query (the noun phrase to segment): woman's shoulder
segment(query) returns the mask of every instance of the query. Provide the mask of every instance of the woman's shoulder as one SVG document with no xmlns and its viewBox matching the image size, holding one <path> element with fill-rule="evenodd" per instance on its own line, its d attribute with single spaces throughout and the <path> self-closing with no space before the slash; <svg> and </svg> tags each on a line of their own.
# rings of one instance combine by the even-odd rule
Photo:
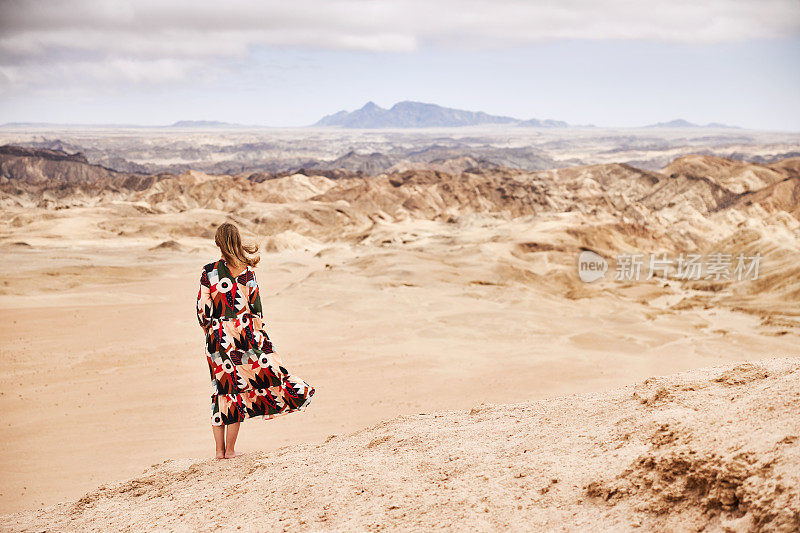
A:
<svg viewBox="0 0 800 533">
<path fill-rule="evenodd" d="M 208 272 L 210 272 L 216 269 L 218 261 L 213 261 L 203 266 L 203 271 Z"/>
</svg>

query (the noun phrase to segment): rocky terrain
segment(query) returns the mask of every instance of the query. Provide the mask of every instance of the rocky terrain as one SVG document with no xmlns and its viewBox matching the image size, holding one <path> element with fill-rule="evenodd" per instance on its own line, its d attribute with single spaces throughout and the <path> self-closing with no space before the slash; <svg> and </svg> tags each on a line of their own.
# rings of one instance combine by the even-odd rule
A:
<svg viewBox="0 0 800 533">
<path fill-rule="evenodd" d="M 83 153 L 89 162 L 124 172 L 155 174 L 161 172 L 181 173 L 190 170 L 219 174 L 238 174 L 246 172 L 293 173 L 302 169 L 326 172 L 340 169 L 374 175 L 410 165 L 421 168 L 463 158 L 482 168 L 504 167 L 532 171 L 591 164 L 624 163 L 648 170 L 659 170 L 673 160 L 684 155 L 702 154 L 764 164 L 800 155 L 800 135 L 795 133 L 763 132 L 725 128 L 660 127 L 633 129 L 520 127 L 501 124 L 447 128 L 410 129 L 357 129 L 321 127 L 313 128 L 275 129 L 186 121 L 167 127 L 89 127 L 10 125 L 0 127 L 0 144 Z"/>
<path fill-rule="evenodd" d="M 210 173 L 197 170 L 149 173 L 100 164 L 85 151 L 11 146 L 0 147 L 0 245 L 4 252 L 0 315 L 14 331 L 1 345 L 0 407 L 9 431 L 4 433 L 0 509 L 4 528 L 34 530 L 134 529 L 143 524 L 170 529 L 261 529 L 261 521 L 317 529 L 417 529 L 445 523 L 476 529 L 568 528 L 630 529 L 793 530 L 797 522 L 796 363 L 798 352 L 800 281 L 800 159 L 765 156 L 797 150 L 789 144 L 746 148 L 765 157 L 760 163 L 700 154 L 676 156 L 655 170 L 613 160 L 533 171 L 441 148 L 439 157 L 385 161 L 368 173 L 346 167 L 312 168 L 322 159 L 309 156 L 304 169 Z M 239 441 L 243 456 L 230 462 L 203 461 L 213 451 L 207 425 L 207 371 L 193 308 L 200 266 L 215 258 L 214 229 L 228 219 L 262 249 L 258 272 L 270 335 L 285 362 L 320 391 L 317 404 L 301 417 L 245 425 Z M 696 279 L 681 276 L 676 261 L 649 277 L 647 256 L 710 258 L 720 253 L 730 256 L 760 257 L 758 276 L 716 276 L 706 268 Z M 589 284 L 578 278 L 578 257 L 589 249 L 608 261 L 606 276 Z M 626 254 L 644 255 L 640 280 L 619 278 Z M 232 508 L 214 504 L 221 490 L 240 496 Z M 517 146 L 516 155 L 540 149 Z"/>
<path fill-rule="evenodd" d="M 612 262 L 620 253 L 666 253 L 677 257 L 680 253 L 761 255 L 761 277 L 750 283 L 735 283 L 728 279 L 679 281 L 684 287 L 698 290 L 679 305 L 700 306 L 723 302 L 758 313 L 767 321 L 773 312 L 794 316 L 800 290 L 796 266 L 799 252 L 798 187 L 800 180 L 800 157 L 763 165 L 707 156 L 688 156 L 676 159 L 659 171 L 646 171 L 624 164 L 588 165 L 536 172 L 503 167 L 482 168 L 471 159 L 458 158 L 425 168 L 409 164 L 376 176 L 363 176 L 343 169 L 322 176 L 311 171 L 300 173 L 213 175 L 192 171 L 177 175 L 166 173 L 151 175 L 123 173 L 88 163 L 83 156 L 54 151 L 6 147 L 0 148 L 0 202 L 8 215 L 8 230 L 23 231 L 40 217 L 70 218 L 82 210 L 94 209 L 106 219 L 97 226 L 110 237 L 156 236 L 163 240 L 209 237 L 213 212 L 225 213 L 253 234 L 264 236 L 269 250 L 335 243 L 373 244 L 391 249 L 425 251 L 425 242 L 476 224 L 527 223 L 538 229 L 536 238 L 492 236 L 494 262 L 505 264 L 510 279 L 549 280 L 555 290 L 589 294 L 609 288 L 604 284 L 574 286 L 568 275 L 578 251 L 589 248 Z M 398 223 L 419 220 L 437 224 L 434 233 L 409 231 Z M 192 213 L 173 227 L 167 221 L 182 213 Z M 548 266 L 547 272 L 537 272 L 536 266 L 544 261 Z M 508 281 L 498 274 L 496 283 Z"/>
<path fill-rule="evenodd" d="M 756 363 L 735 364 L 658 377 L 607 392 L 504 405 L 475 405 L 472 409 L 425 412 L 398 417 L 349 434 L 329 436 L 325 441 L 243 456 L 229 461 L 184 459 L 159 462 L 132 479 L 101 486 L 81 498 L 39 510 L 3 516 L 4 527 L 21 531 L 57 530 L 62 531 L 158 529 L 177 530 L 371 530 L 468 529 L 480 531 L 545 529 L 549 530 L 796 531 L 800 526 L 800 425 L 796 416 L 800 405 L 800 359 L 769 359 Z"/>
</svg>

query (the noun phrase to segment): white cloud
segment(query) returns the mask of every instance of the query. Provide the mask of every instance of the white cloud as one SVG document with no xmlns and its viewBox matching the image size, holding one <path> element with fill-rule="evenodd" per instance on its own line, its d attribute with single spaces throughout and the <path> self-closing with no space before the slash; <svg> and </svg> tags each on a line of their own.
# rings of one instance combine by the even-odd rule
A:
<svg viewBox="0 0 800 533">
<path fill-rule="evenodd" d="M 385 2 L 364 0 L 190 0 L 73 0 L 66 2 L 35 0 L 7 0 L 0 2 L 0 88 L 51 82 L 59 75 L 72 79 L 144 82 L 172 81 L 188 77 L 216 59 L 243 58 L 256 46 L 282 46 L 340 50 L 366 50 L 382 52 L 409 52 L 424 46 L 499 47 L 562 39 L 631 39 L 687 43 L 710 43 L 762 38 L 787 37 L 800 35 L 800 3 L 796 0 L 676 0 L 669 2 L 650 0 L 439 0 L 394 0 Z"/>
</svg>

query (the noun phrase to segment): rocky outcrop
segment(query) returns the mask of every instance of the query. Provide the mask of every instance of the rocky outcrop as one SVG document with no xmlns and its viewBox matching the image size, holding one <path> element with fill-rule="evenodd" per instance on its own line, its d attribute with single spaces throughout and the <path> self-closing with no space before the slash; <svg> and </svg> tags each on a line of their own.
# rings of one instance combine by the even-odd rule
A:
<svg viewBox="0 0 800 533">
<path fill-rule="evenodd" d="M 0 146 L 0 178 L 11 180 L 23 183 L 42 183 L 47 185 L 82 184 L 108 181 L 121 175 L 110 168 L 90 164 L 82 153 L 71 154 L 58 150 L 24 148 L 11 145 Z"/>
</svg>

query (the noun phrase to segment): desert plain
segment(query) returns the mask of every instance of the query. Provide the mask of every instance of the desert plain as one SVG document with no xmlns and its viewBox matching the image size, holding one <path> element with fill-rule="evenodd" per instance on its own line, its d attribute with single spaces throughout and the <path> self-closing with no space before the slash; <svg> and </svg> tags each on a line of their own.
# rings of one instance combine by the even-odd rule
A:
<svg viewBox="0 0 800 533">
<path fill-rule="evenodd" d="M 61 145 L 42 135 L 5 130 L 0 158 L 1 319 L 8 325 L 0 349 L 0 408 L 3 430 L 0 501 L 3 528 L 29 530 L 134 529 L 143 525 L 172 529 L 295 527 L 344 530 L 455 527 L 483 530 L 546 527 L 765 529 L 800 528 L 800 362 L 800 138 L 791 134 L 649 132 L 543 132 L 534 140 L 496 131 L 466 134 L 307 133 L 315 149 L 260 168 L 231 147 L 253 144 L 240 133 L 206 133 L 205 153 L 185 155 L 198 133 L 155 134 L 136 132 L 59 133 Z M 267 330 L 287 367 L 317 388 L 308 411 L 266 421 L 248 419 L 241 429 L 238 458 L 215 462 L 209 419 L 209 378 L 195 306 L 201 267 L 219 257 L 213 229 L 224 220 L 237 223 L 245 239 L 261 246 L 257 271 Z M 684 279 L 675 268 L 638 279 L 616 279 L 622 254 L 730 256 L 731 275 Z M 578 277 L 578 256 L 589 249 L 609 261 L 605 278 L 587 284 Z M 760 257 L 757 279 L 735 279 L 736 257 Z M 295 138 L 281 132 L 257 133 L 279 149 L 286 153 Z M 82 143 L 97 155 L 90 159 L 69 149 Z M 231 507 L 213 504 L 230 493 L 240 497 Z M 162 152 L 141 155 L 143 137 Z"/>
</svg>

